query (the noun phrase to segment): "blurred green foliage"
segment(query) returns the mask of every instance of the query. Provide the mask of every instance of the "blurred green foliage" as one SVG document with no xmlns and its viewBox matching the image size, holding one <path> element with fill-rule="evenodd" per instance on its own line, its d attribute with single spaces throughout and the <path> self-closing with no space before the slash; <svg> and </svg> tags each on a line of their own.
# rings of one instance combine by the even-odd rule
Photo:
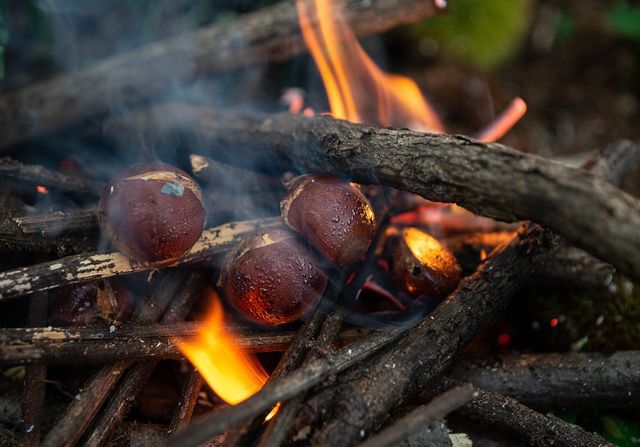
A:
<svg viewBox="0 0 640 447">
<path fill-rule="evenodd" d="M 602 424 L 604 429 L 602 433 L 607 440 L 620 447 L 635 447 L 640 446 L 640 424 L 620 417 L 606 415 L 599 418 Z"/>
<path fill-rule="evenodd" d="M 614 32 L 622 36 L 635 39 L 640 39 L 640 4 L 631 4 L 626 0 L 617 0 L 610 10 L 606 18 L 608 24 Z"/>
<path fill-rule="evenodd" d="M 430 19 L 414 27 L 418 38 L 433 38 L 439 45 L 443 53 L 447 55 L 484 70 L 491 70 L 497 68 L 517 52 L 525 38 L 530 20 L 532 0 L 449 0 L 450 12 Z"/>
</svg>

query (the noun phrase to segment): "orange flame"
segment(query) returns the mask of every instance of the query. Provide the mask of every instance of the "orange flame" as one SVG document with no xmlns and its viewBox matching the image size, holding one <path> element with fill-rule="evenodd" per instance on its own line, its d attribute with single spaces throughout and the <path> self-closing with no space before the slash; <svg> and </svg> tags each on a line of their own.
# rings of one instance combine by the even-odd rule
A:
<svg viewBox="0 0 640 447">
<path fill-rule="evenodd" d="M 354 122 L 389 126 L 406 127 L 416 131 L 445 132 L 445 127 L 433 108 L 425 98 L 414 81 L 404 76 L 386 73 L 377 66 L 360 45 L 342 11 L 342 3 L 336 4 L 335 0 L 297 0 L 298 18 L 305 42 L 320 72 L 328 98 L 332 116 Z M 500 138 L 521 119 L 526 111 L 526 103 L 520 98 L 515 98 L 506 110 L 475 137 L 482 141 L 494 141 Z M 447 6 L 445 1 L 434 0 L 437 7 L 442 9 Z M 300 109 L 297 101 L 293 109 Z"/>
<path fill-rule="evenodd" d="M 268 375 L 254 356 L 237 347 L 234 341 L 234 336 L 224 325 L 224 314 L 220 300 L 214 290 L 210 289 L 212 308 L 197 337 L 193 340 L 184 341 L 180 340 L 174 341 L 180 350 L 199 371 L 208 384 L 218 396 L 231 405 L 240 403 L 259 391 L 268 379 Z"/>
</svg>

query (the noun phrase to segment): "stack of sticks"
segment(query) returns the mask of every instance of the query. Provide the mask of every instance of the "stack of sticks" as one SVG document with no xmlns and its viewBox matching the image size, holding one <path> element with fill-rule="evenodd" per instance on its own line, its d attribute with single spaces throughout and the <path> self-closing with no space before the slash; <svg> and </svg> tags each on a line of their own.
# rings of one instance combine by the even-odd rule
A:
<svg viewBox="0 0 640 447">
<path fill-rule="evenodd" d="M 415 436 L 453 411 L 534 445 L 607 445 L 601 437 L 542 412 L 556 408 L 637 409 L 640 386 L 640 352 L 508 355 L 482 363 L 457 360 L 470 342 L 504 310 L 528 281 L 552 262 L 563 265 L 571 252 L 585 279 L 597 275 L 599 283 L 606 282 L 614 268 L 635 280 L 640 279 L 640 201 L 615 186 L 640 165 L 640 147 L 628 141 L 612 145 L 577 170 L 497 144 L 484 144 L 462 136 L 437 135 L 352 124 L 330 118 L 237 112 L 174 102 L 135 110 L 124 120 L 112 120 L 106 138 L 146 134 L 169 138 L 182 135 L 196 177 L 218 178 L 207 171 L 220 162 L 239 164 L 238 169 L 261 167 L 272 172 L 274 166 L 295 172 L 329 172 L 365 184 L 379 184 L 414 193 L 433 201 L 457 203 L 478 214 L 507 222 L 526 221 L 491 253 L 426 319 L 410 329 L 356 330 L 345 325 L 345 310 L 366 279 L 363 272 L 345 288 L 337 281 L 328 287 L 322 305 L 296 332 L 257 331 L 246 327 L 236 327 L 239 345 L 255 352 L 284 352 L 263 390 L 238 405 L 220 407 L 190 422 L 203 383 L 196 371 L 189 371 L 170 424 L 162 429 L 162 439 L 172 445 L 196 446 L 205 443 L 280 445 L 386 445 Z M 0 365 L 25 365 L 24 398 L 5 393 L 1 401 L 3 423 L 15 426 L 24 445 L 102 445 L 119 436 L 118 427 L 160 360 L 181 357 L 171 340 L 194 335 L 199 324 L 184 321 L 207 281 L 200 265 L 215 266 L 220 255 L 250 233 L 280 224 L 276 218 L 227 223 L 209 228 L 185 257 L 150 277 L 148 293 L 128 324 L 63 328 L 44 326 L 48 291 L 73 284 L 156 270 L 156 266 L 133 262 L 116 252 L 97 252 L 96 212 L 91 207 L 60 213 L 32 216 L 2 215 L 0 242 L 2 248 L 46 255 L 47 261 L 0 272 L 0 303 L 30 299 L 29 326 L 0 331 Z M 192 35 L 162 42 L 111 58 L 96 66 L 0 97 L 0 109 L 5 114 L 0 149 L 10 154 L 16 145 L 101 115 L 108 111 L 108 96 L 96 80 L 117 73 L 107 88 L 123 91 L 133 104 L 151 98 L 167 84 L 200 72 L 235 69 L 269 60 L 282 60 L 304 51 L 292 2 L 284 2 L 226 24 L 209 26 Z M 437 13 L 436 3 L 411 0 L 348 1 L 349 17 L 358 35 L 375 33 Z M 42 431 L 47 370 L 54 365 L 101 364 L 49 430 Z M 0 162 L 0 175 L 76 194 L 96 195 L 102 183 L 3 158 Z M 196 65 L 174 62 L 193 38 L 201 43 Z M 268 424 L 262 424 L 265 414 L 280 401 L 280 410 Z M 234 33 L 252 37 L 239 53 Z M 267 176 L 256 175 L 259 191 L 266 183 L 278 188 Z M 402 405 L 416 407 L 406 414 Z"/>
</svg>

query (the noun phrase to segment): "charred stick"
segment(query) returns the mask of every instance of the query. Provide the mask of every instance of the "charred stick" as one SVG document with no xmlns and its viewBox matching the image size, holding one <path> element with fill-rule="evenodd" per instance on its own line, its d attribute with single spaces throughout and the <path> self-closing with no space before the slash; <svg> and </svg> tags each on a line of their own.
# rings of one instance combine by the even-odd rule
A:
<svg viewBox="0 0 640 447">
<path fill-rule="evenodd" d="M 0 301 L 13 297 L 51 289 L 71 284 L 106 278 L 121 274 L 127 274 L 156 269 L 160 267 L 168 267 L 212 260 L 216 255 L 228 249 L 249 233 L 278 224 L 280 219 L 267 219 L 259 221 L 252 221 L 234 222 L 205 230 L 202 236 L 185 256 L 179 260 L 171 264 L 156 265 L 138 262 L 130 259 L 118 252 L 85 254 L 70 256 L 49 262 L 12 270 L 0 273 Z"/>
<path fill-rule="evenodd" d="M 84 178 L 80 175 L 76 174 L 67 174 L 45 168 L 44 166 L 29 164 L 24 164 L 9 157 L 2 157 L 0 160 L 0 176 L 14 179 L 48 187 L 77 193 L 98 195 L 104 185 L 100 182 Z"/>
<path fill-rule="evenodd" d="M 98 225 L 97 212 L 96 208 L 84 208 L 69 212 L 57 212 L 48 214 L 19 217 L 14 219 L 18 225 L 19 229 L 25 234 L 36 234 L 57 236 L 63 232 L 87 232 L 95 229 Z"/>
<path fill-rule="evenodd" d="M 25 368 L 24 393 L 22 419 L 22 436 L 21 443 L 25 446 L 40 446 L 41 424 L 44 404 L 47 373 L 47 367 L 44 365 L 32 365 Z M 33 296 L 30 305 L 30 315 L 29 319 L 31 325 L 40 325 L 45 323 L 47 316 L 47 293 L 44 297 Z"/>
<path fill-rule="evenodd" d="M 239 168 L 235 166 L 223 163 L 201 155 L 191 154 L 190 161 L 193 175 L 197 178 L 206 181 L 209 187 L 225 189 L 237 189 L 246 192 L 276 191 L 284 195 L 285 190 L 282 182 L 277 178 L 248 169 Z M 237 181 L 242 178 L 242 182 Z"/>
<path fill-rule="evenodd" d="M 66 412 L 58 423 L 52 428 L 43 441 L 44 447 L 70 446 L 76 444 L 92 421 L 115 386 L 122 376 L 133 363 L 129 360 L 120 360 L 113 364 L 103 367 L 91 378 L 69 406 Z M 143 304 L 134 319 L 140 323 L 157 321 L 165 311 L 181 284 L 183 277 L 179 272 L 171 272 L 168 276 L 162 279 L 158 285 L 156 293 L 152 293 Z"/>
<path fill-rule="evenodd" d="M 590 433 L 578 426 L 567 422 L 551 414 L 545 415 L 532 410 L 513 399 L 474 387 L 476 397 L 459 409 L 459 413 L 473 420 L 495 429 L 515 435 L 528 445 L 540 447 L 575 446 L 586 446 L 599 447 L 612 445 L 596 433 Z M 441 384 L 446 388 L 460 386 L 460 382 L 449 379 L 442 379 Z"/>
<path fill-rule="evenodd" d="M 174 433 L 186 427 L 190 422 L 197 400 L 198 395 L 200 392 L 203 382 L 202 377 L 198 371 L 192 367 L 183 386 L 181 396 L 171 421 L 169 433 Z"/>
<path fill-rule="evenodd" d="M 336 374 L 363 360 L 384 347 L 400 336 L 401 332 L 398 329 L 384 333 L 377 333 L 355 342 L 341 349 L 335 353 L 308 363 L 295 370 L 285 377 L 267 384 L 257 393 L 245 401 L 237 405 L 227 407 L 214 414 L 201 417 L 184 430 L 180 432 L 170 440 L 170 445 L 181 446 L 196 446 L 229 429 L 244 421 L 272 408 L 279 401 L 285 401 L 321 383 Z"/>
<path fill-rule="evenodd" d="M 201 328 L 199 323 L 189 322 L 185 323 L 146 325 L 128 324 L 113 326 L 60 328 L 56 327 L 24 328 L 6 328 L 0 334 L 0 365 L 23 365 L 36 364 L 59 365 L 71 365 L 112 362 L 118 360 L 144 360 L 173 358 L 177 359 L 183 357 L 172 340 L 176 338 L 187 339 L 196 336 Z M 281 352 L 286 350 L 296 335 L 291 332 L 266 332 L 234 327 L 236 345 L 251 352 Z M 346 344 L 366 335 L 366 331 L 355 329 L 349 329 L 342 332 L 337 340 L 339 344 Z"/>
<path fill-rule="evenodd" d="M 198 135 L 198 151 L 204 146 L 213 148 L 224 147 L 226 151 L 206 154 L 221 161 L 249 166 L 283 166 L 314 172 L 328 172 L 349 177 L 360 183 L 384 184 L 415 193 L 433 201 L 457 203 L 475 213 L 500 220 L 509 221 L 529 219 L 555 231 L 571 243 L 612 264 L 622 272 L 636 279 L 640 277 L 640 201 L 600 178 L 540 157 L 520 152 L 497 143 L 482 143 L 463 136 L 422 133 L 404 129 L 380 128 L 350 123 L 325 116 L 307 117 L 289 114 L 266 115 L 262 114 L 222 111 L 180 104 L 170 104 L 153 108 L 131 117 L 124 125 L 135 127 L 136 132 L 146 129 L 171 133 L 177 131 Z"/>
<path fill-rule="evenodd" d="M 128 103 L 136 103 L 163 91 L 172 83 L 189 81 L 199 74 L 221 72 L 262 63 L 284 61 L 306 50 L 300 29 L 294 0 L 289 0 L 241 17 L 234 21 L 206 26 L 196 31 L 170 38 L 106 59 L 94 66 L 10 93 L 0 99 L 0 114 L 3 119 L 0 128 L 0 147 L 5 147 L 108 111 L 111 106 L 109 97 L 127 98 Z M 359 0 L 350 0 L 346 2 L 346 18 L 350 21 L 356 35 L 376 34 L 404 24 L 415 23 L 439 12 L 433 1 L 413 0 L 376 0 L 364 3 Z"/>
<path fill-rule="evenodd" d="M 128 412 L 141 388 L 156 368 L 158 360 L 138 363 L 128 371 L 126 376 L 118 385 L 109 402 L 96 422 L 86 441 L 87 445 L 105 445 L 115 426 L 121 422 Z M 184 290 L 174 300 L 162 319 L 163 324 L 172 324 L 183 320 L 196 300 L 201 297 L 205 282 L 205 277 L 201 272 L 192 273 L 184 286 Z"/>
<path fill-rule="evenodd" d="M 640 352 L 636 351 L 608 353 L 593 353 L 531 354 L 503 356 L 483 363 L 462 363 L 457 365 L 450 374 L 454 379 L 472 383 L 481 389 L 511 397 L 522 403 L 535 409 L 545 411 L 553 409 L 569 408 L 624 409 L 640 409 Z"/>
<path fill-rule="evenodd" d="M 387 447 L 393 445 L 417 432 L 421 429 L 436 422 L 466 403 L 475 396 L 473 386 L 466 384 L 461 386 L 453 388 L 434 398 L 424 405 L 418 408 L 392 425 L 392 426 L 380 433 L 370 438 L 359 446 L 361 447 Z"/>
</svg>

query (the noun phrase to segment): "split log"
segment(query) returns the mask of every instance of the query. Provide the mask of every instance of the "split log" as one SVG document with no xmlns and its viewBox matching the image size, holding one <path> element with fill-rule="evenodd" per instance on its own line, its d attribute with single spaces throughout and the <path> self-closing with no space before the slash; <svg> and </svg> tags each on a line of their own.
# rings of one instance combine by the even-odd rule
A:
<svg viewBox="0 0 640 447">
<path fill-rule="evenodd" d="M 568 423 L 553 415 L 545 415 L 532 410 L 511 398 L 488 392 L 474 387 L 477 396 L 457 411 L 461 414 L 494 429 L 507 432 L 518 437 L 529 446 L 540 447 L 577 446 L 594 447 L 613 446 L 598 434 L 589 432 L 576 425 Z M 441 384 L 446 388 L 462 385 L 461 383 L 450 379 L 442 379 Z"/>
<path fill-rule="evenodd" d="M 105 363 L 121 360 L 163 359 L 168 358 L 178 359 L 183 356 L 173 342 L 175 338 L 186 339 L 197 336 L 201 326 L 199 322 L 186 323 L 143 325 L 131 323 L 120 325 L 73 327 L 5 328 L 0 333 L 0 365 L 23 365 L 36 364 L 59 365 L 74 365 L 96 363 Z M 257 331 L 244 327 L 231 327 L 236 345 L 251 352 L 280 352 L 287 349 L 294 337 L 294 332 L 271 332 Z M 338 344 L 344 344 L 365 336 L 367 331 L 359 329 L 349 329 L 340 334 Z"/>
<path fill-rule="evenodd" d="M 226 407 L 220 411 L 202 417 L 196 420 L 188 427 L 170 439 L 169 446 L 197 446 L 204 442 L 236 425 L 272 408 L 277 402 L 287 400 L 325 381 L 355 364 L 360 362 L 386 346 L 402 334 L 398 329 L 387 332 L 374 334 L 353 343 L 332 354 L 305 364 L 285 377 L 265 385 L 260 391 L 238 405 Z"/>
<path fill-rule="evenodd" d="M 25 164 L 8 157 L 2 157 L 0 160 L 0 176 L 28 182 L 38 185 L 42 185 L 50 188 L 83 194 L 89 194 L 96 195 L 100 193 L 103 187 L 103 183 L 85 178 L 77 174 L 67 174 L 52 170 L 40 165 Z M 14 125 L 14 123 L 7 123 L 8 126 Z"/>
<path fill-rule="evenodd" d="M 380 183 L 418 194 L 432 201 L 457 203 L 475 213 L 499 220 L 511 221 L 528 219 L 556 231 L 571 243 L 612 264 L 624 273 L 636 279 L 640 276 L 640 202 L 609 183 L 591 174 L 533 155 L 522 153 L 498 143 L 482 143 L 463 136 L 422 133 L 404 129 L 380 128 L 355 124 L 325 116 L 307 117 L 289 114 L 266 115 L 262 114 L 224 111 L 181 104 L 169 104 L 155 107 L 128 118 L 118 130 L 165 132 L 198 135 L 196 151 L 201 152 L 203 147 L 213 148 L 208 155 L 223 162 L 266 169 L 287 167 L 313 172 L 326 172 L 347 176 L 360 183 Z M 620 151 L 627 165 L 638 165 L 640 150 Z"/>
<path fill-rule="evenodd" d="M 158 265 L 139 262 L 130 259 L 118 252 L 85 254 L 70 256 L 49 262 L 12 270 L 0 273 L 0 301 L 8 299 L 13 297 L 51 289 L 71 284 L 101 279 L 123 274 L 127 274 L 192 263 L 212 261 L 216 255 L 227 250 L 248 234 L 280 224 L 281 219 L 265 219 L 267 220 L 234 222 L 205 230 L 202 235 L 189 252 L 184 255 L 180 260 L 167 264 Z"/>
<path fill-rule="evenodd" d="M 294 0 L 288 0 L 228 22 L 210 25 L 195 31 L 150 44 L 106 59 L 94 66 L 9 93 L 0 98 L 0 147 L 5 147 L 111 110 L 114 97 L 121 98 L 129 104 L 136 103 L 162 92 L 177 82 L 188 82 L 203 73 L 217 73 L 263 63 L 284 61 L 306 50 L 299 26 Z M 346 5 L 346 18 L 350 21 L 356 35 L 376 34 L 404 24 L 414 23 L 431 16 L 439 11 L 434 1 L 414 0 L 347 0 Z"/>
<path fill-rule="evenodd" d="M 638 410 L 640 406 L 640 352 L 636 351 L 608 353 L 591 353 L 531 354 L 502 356 L 485 362 L 458 364 L 449 375 L 458 380 L 471 383 L 487 391 L 508 396 L 534 409 L 543 411 L 567 408 L 573 409 L 592 408 L 600 410 L 605 409 Z"/>
</svg>

